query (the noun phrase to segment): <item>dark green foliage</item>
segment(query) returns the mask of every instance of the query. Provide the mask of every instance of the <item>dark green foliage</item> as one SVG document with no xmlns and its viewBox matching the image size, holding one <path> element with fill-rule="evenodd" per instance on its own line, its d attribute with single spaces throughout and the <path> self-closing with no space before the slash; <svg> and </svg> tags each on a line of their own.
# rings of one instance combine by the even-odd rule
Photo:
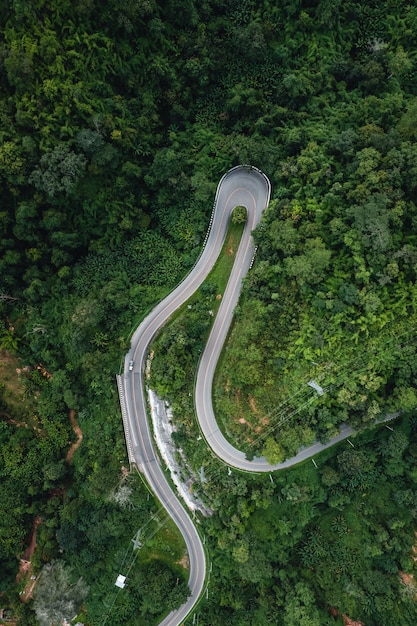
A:
<svg viewBox="0 0 417 626">
<path fill-rule="evenodd" d="M 377 106 L 371 118 L 363 110 L 358 116 L 356 99 L 349 104 L 356 112 L 350 123 L 336 115 L 309 122 L 311 136 L 305 144 L 281 162 L 278 170 L 282 181 L 255 237 L 258 246 L 257 263 L 247 279 L 242 301 L 218 377 L 216 393 L 220 414 L 238 394 L 245 419 L 255 426 L 259 417 L 249 410 L 253 399 L 269 428 L 264 436 L 258 436 L 253 446 L 255 452 L 264 451 L 267 437 L 271 448 L 271 430 L 290 456 L 293 452 L 291 437 L 298 415 L 305 427 L 310 426 L 323 440 L 331 436 L 337 423 L 349 420 L 357 427 L 393 410 L 414 408 L 416 404 L 414 369 L 415 337 L 415 238 L 413 225 L 416 221 L 413 177 L 410 173 L 409 153 L 415 149 L 410 142 L 402 140 L 397 128 L 400 118 L 401 106 L 388 122 Z M 316 377 L 329 393 L 300 411 L 299 406 L 307 400 L 306 383 Z M 234 433 L 241 446 L 248 435 L 233 425 Z M 320 132 L 320 124 L 335 125 L 327 137 Z M 382 103 L 392 102 L 393 92 L 379 94 Z M 394 90 L 398 97 L 405 95 L 397 84 Z M 402 368 L 409 362 L 408 372 Z"/>
<path fill-rule="evenodd" d="M 88 595 L 88 589 L 81 578 L 75 581 L 71 580 L 71 571 L 64 565 L 62 561 L 52 561 L 43 568 L 40 580 L 36 588 L 36 593 L 34 607 L 37 618 L 41 626 L 48 626 L 66 620 L 71 619 L 70 616 L 76 614 L 83 600 Z"/>
<path fill-rule="evenodd" d="M 203 623 L 220 624 L 222 619 L 229 619 L 232 624 L 244 623 L 244 613 L 251 615 L 248 623 L 254 623 L 262 605 L 264 611 L 261 623 L 268 623 L 266 615 L 270 610 L 284 624 L 313 623 L 318 625 L 335 623 L 328 607 L 369 624 L 412 624 L 417 615 L 413 597 L 417 588 L 413 581 L 403 582 L 401 572 L 415 573 L 414 561 L 404 555 L 411 553 L 414 540 L 415 498 L 414 462 L 411 453 L 415 437 L 410 431 L 410 422 L 406 419 L 394 425 L 394 433 L 383 427 L 378 431 L 368 431 L 367 438 L 356 437 L 354 450 L 346 443 L 322 457 L 316 457 L 318 469 L 310 462 L 281 474 L 274 474 L 274 486 L 267 477 L 229 475 L 222 469 L 223 479 L 206 469 L 207 483 L 203 488 L 212 500 L 224 480 L 228 486 L 221 497 L 217 497 L 218 515 L 210 520 L 208 531 L 211 538 L 210 551 L 217 571 L 210 589 L 214 597 L 220 594 L 222 608 L 218 613 L 209 601 L 203 613 L 209 612 L 212 622 L 202 616 Z M 391 450 L 404 457 L 403 476 L 392 482 L 389 461 Z M 361 478 L 360 486 L 352 489 L 352 477 Z M 365 480 L 370 474 L 377 476 L 377 482 Z"/>
<path fill-rule="evenodd" d="M 361 428 L 388 411 L 415 409 L 417 362 L 415 343 L 416 194 L 416 82 L 417 10 L 410 2 L 229 0 L 225 2 L 85 0 L 10 0 L 0 3 L 0 280 L 1 346 L 32 367 L 26 393 L 37 401 L 27 412 L 2 401 L 0 489 L 3 511 L 0 532 L 1 583 L 23 624 L 33 623 L 33 617 L 11 589 L 34 517 L 41 515 L 34 569 L 62 555 L 90 585 L 85 623 L 98 623 L 123 554 L 119 551 L 154 511 L 139 487 L 131 514 L 108 497 L 118 485 L 125 449 L 114 378 L 134 324 L 183 277 L 201 250 L 218 179 L 230 166 L 247 162 L 262 168 L 273 183 L 273 200 L 256 237 L 258 258 L 249 275 L 216 385 L 216 408 L 224 429 L 250 455 L 263 451 L 275 461 L 318 438 L 326 442 L 346 419 Z M 416 624 L 413 588 L 399 582 L 399 568 L 413 572 L 409 558 L 416 505 L 413 428 L 385 434 L 372 446 L 341 450 L 318 474 L 302 468 L 274 479 L 231 475 L 210 458 L 195 429 L 190 385 L 217 293 L 217 283 L 204 285 L 193 307 L 160 336 L 153 372 L 160 390 L 173 398 L 180 424 L 176 436 L 194 467 L 206 466 L 205 495 L 217 512 L 205 525 L 214 562 L 209 598 L 199 616 L 200 625 L 336 624 L 327 607 L 333 605 L 370 625 Z M 167 563 L 149 558 L 132 571 L 132 580 L 110 621 L 124 625 L 150 622 L 183 600 L 188 590 L 172 563 L 183 555 L 179 550 Z M 71 466 L 63 462 L 71 435 L 67 409 L 75 407 L 84 438 Z M 329 389 L 320 400 L 305 384 L 315 377 Z M 167 595 L 158 599 L 155 582 L 165 576 Z M 53 375 L 49 380 L 33 368 L 40 363 Z M 31 422 L 28 429 L 11 421 Z"/>
</svg>

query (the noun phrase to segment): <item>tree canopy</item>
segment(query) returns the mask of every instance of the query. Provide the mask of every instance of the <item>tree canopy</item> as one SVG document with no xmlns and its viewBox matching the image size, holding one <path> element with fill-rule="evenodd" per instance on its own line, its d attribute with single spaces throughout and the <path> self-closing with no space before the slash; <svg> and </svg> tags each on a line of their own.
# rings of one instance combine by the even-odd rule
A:
<svg viewBox="0 0 417 626">
<path fill-rule="evenodd" d="M 416 624 L 411 548 L 414 535 L 415 482 L 413 414 L 416 406 L 416 158 L 417 88 L 416 84 L 417 8 L 404 0 L 286 0 L 278 3 L 267 0 L 136 0 L 5 0 L 0 7 L 0 344 L 2 352 L 0 487 L 4 508 L 0 526 L 1 590 L 25 625 L 35 623 L 31 605 L 21 604 L 14 578 L 36 515 L 41 517 L 33 566 L 38 574 L 57 561 L 88 585 L 81 622 L 92 623 L 101 618 L 109 584 L 138 528 L 156 514 L 155 504 L 137 481 L 124 485 L 125 445 L 114 376 L 129 345 L 131 329 L 192 267 L 203 245 L 218 180 L 231 166 L 248 163 L 261 168 L 272 181 L 272 201 L 255 236 L 257 251 L 216 378 L 214 399 L 221 429 L 249 456 L 264 452 L 271 461 L 289 456 L 316 438 L 326 442 L 345 420 L 361 430 L 388 412 L 403 411 L 397 430 L 365 436 L 358 448 L 329 450 L 313 472 L 303 468 L 269 478 L 227 474 L 198 439 L 190 394 L 199 354 L 224 276 L 205 283 L 189 311 L 178 315 L 157 340 L 151 383 L 173 402 L 178 441 L 194 469 L 206 467 L 207 485 L 198 489 L 216 512 L 209 520 L 201 520 L 217 574 L 199 617 L 199 624 L 335 624 L 343 612 L 370 625 Z M 117 607 L 122 625 L 155 622 L 156 579 L 163 575 L 168 590 L 161 602 L 161 615 L 187 596 L 184 548 L 173 529 L 164 524 L 132 570 L 133 584 Z M 67 412 L 73 408 L 84 437 L 71 462 L 65 460 L 74 436 Z M 313 379 L 327 389 L 320 398 L 306 383 Z M 237 211 L 234 222 L 243 222 L 243 211 Z"/>
</svg>

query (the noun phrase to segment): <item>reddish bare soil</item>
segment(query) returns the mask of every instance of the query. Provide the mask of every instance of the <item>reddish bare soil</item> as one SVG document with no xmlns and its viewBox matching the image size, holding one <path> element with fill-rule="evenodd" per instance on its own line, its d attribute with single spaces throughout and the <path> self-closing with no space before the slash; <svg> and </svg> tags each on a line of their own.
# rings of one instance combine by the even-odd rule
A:
<svg viewBox="0 0 417 626">
<path fill-rule="evenodd" d="M 82 432 L 76 420 L 75 415 L 75 410 L 71 409 L 69 413 L 69 418 L 73 429 L 77 437 L 77 441 L 73 443 L 67 453 L 65 461 L 70 464 L 72 460 L 74 454 L 80 445 L 83 437 Z"/>
<path fill-rule="evenodd" d="M 343 621 L 345 626 L 365 626 L 362 622 L 356 621 L 353 620 L 346 615 L 342 614 Z M 335 617 L 339 616 L 339 611 L 335 608 L 334 607 L 330 607 L 330 613 Z"/>
<path fill-rule="evenodd" d="M 417 599 L 417 582 L 413 574 L 408 574 L 402 571 L 399 571 L 399 575 L 403 584 L 409 588 L 411 592 L 414 591 L 414 598 Z M 415 542 L 411 549 L 411 557 L 413 561 L 417 561 L 417 543 Z M 417 532 L 415 532 L 415 536 L 417 539 Z"/>
<path fill-rule="evenodd" d="M 417 561 L 417 532 L 414 533 L 414 534 L 416 538 L 416 542 L 414 543 L 412 547 L 412 551 L 411 558 L 415 561 Z"/>
<path fill-rule="evenodd" d="M 36 537 L 37 529 L 41 522 L 42 521 L 40 516 L 37 516 L 34 521 L 29 545 L 25 551 L 22 558 L 23 560 L 30 561 L 36 546 Z"/>
<path fill-rule="evenodd" d="M 23 578 L 26 578 L 26 584 L 20 595 L 22 602 L 26 602 L 32 597 L 34 588 L 38 580 L 38 577 L 32 580 L 33 572 L 30 560 L 34 552 L 36 545 L 36 535 L 38 526 L 41 524 L 42 520 L 40 516 L 37 516 L 34 521 L 28 547 L 26 549 L 21 559 L 18 573 L 16 577 L 16 584 Z"/>
<path fill-rule="evenodd" d="M 259 412 L 255 402 L 255 400 L 253 396 L 249 396 L 249 401 L 250 407 L 252 411 L 254 414 L 258 414 Z"/>
<path fill-rule="evenodd" d="M 189 568 L 189 560 L 188 555 L 185 554 L 178 562 L 178 564 L 182 566 L 184 569 L 188 570 Z"/>
<path fill-rule="evenodd" d="M 402 581 L 404 582 L 404 584 L 410 585 L 414 584 L 414 576 L 411 574 L 407 574 L 404 572 L 400 571 L 399 573 Z"/>
<path fill-rule="evenodd" d="M 345 626 L 365 626 L 362 622 L 356 621 L 353 620 L 346 615 L 342 615 L 343 618 Z"/>
</svg>

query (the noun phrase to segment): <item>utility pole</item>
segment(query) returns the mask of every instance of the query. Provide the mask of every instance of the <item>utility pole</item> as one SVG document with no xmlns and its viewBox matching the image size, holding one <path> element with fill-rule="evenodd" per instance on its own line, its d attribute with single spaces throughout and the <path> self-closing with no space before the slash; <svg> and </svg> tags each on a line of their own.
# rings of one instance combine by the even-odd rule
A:
<svg viewBox="0 0 417 626">
<path fill-rule="evenodd" d="M 315 380 L 312 380 L 308 382 L 307 385 L 313 388 L 318 394 L 320 396 L 324 395 L 325 391 Z"/>
<path fill-rule="evenodd" d="M 135 538 L 131 539 L 134 544 L 134 550 L 136 550 L 140 549 L 143 545 L 139 540 L 141 535 L 141 530 L 138 530 L 137 534 L 136 534 Z"/>
</svg>

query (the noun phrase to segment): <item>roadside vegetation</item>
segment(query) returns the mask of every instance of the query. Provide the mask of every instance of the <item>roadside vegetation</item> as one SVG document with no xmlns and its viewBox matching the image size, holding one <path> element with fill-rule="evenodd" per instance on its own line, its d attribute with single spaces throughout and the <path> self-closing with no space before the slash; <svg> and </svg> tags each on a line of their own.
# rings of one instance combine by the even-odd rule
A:
<svg viewBox="0 0 417 626">
<path fill-rule="evenodd" d="M 343 612 L 369 626 L 416 625 L 413 550 L 416 508 L 414 413 L 416 405 L 415 294 L 416 248 L 417 8 L 404 0 L 205 1 L 7 0 L 0 4 L 0 346 L 2 350 L 0 444 L 0 554 L 2 603 L 26 626 L 49 614 L 40 585 L 39 597 L 22 604 L 15 578 L 36 518 L 40 516 L 32 570 L 67 581 L 81 619 L 87 626 L 101 626 L 106 608 L 111 624 L 150 624 L 187 596 L 184 554 L 174 530 L 165 524 L 131 565 L 130 583 L 114 601 L 115 579 L 136 531 L 150 522 L 159 507 L 128 468 L 115 379 L 134 324 L 190 270 L 202 247 L 218 180 L 232 166 L 248 162 L 265 171 L 273 185 L 272 202 L 255 237 L 258 249 L 216 377 L 215 403 L 224 431 L 249 454 L 263 452 L 275 459 L 293 454 L 301 443 L 331 437 L 343 420 L 363 428 L 388 411 L 403 409 L 392 432 L 382 426 L 328 452 L 310 463 L 270 478 L 229 473 L 198 439 L 190 393 L 198 356 L 222 287 L 208 280 L 189 309 L 183 309 L 157 340 L 153 368 L 157 388 L 173 402 L 179 440 L 195 470 L 204 465 L 207 482 L 200 491 L 216 512 L 209 520 L 200 520 L 214 565 L 208 597 L 201 605 L 198 624 L 242 626 L 280 621 L 285 626 L 340 624 Z M 76 438 L 69 416 L 73 409 L 84 439 L 68 462 L 64 461 Z M 329 390 L 321 399 L 306 384 L 313 378 Z"/>
<path fill-rule="evenodd" d="M 314 458 L 316 465 L 310 460 L 290 470 L 273 474 L 273 483 L 268 476 L 258 477 L 233 472 L 230 477 L 226 468 L 208 459 L 205 474 L 209 481 L 203 488 L 218 510 L 208 522 L 209 548 L 213 564 L 209 600 L 200 607 L 200 623 L 210 626 L 228 623 L 238 626 L 273 623 L 278 614 L 284 626 L 318 626 L 344 624 L 342 615 L 347 615 L 368 626 L 413 624 L 417 618 L 415 568 L 415 536 L 414 532 L 416 483 L 415 460 L 415 418 L 405 418 L 392 424 L 394 431 L 381 427 L 369 430 L 352 440 L 353 447 L 346 441 Z"/>
<path fill-rule="evenodd" d="M 177 403 L 180 398 L 188 404 L 188 413 L 192 408 L 192 383 L 200 355 L 208 338 L 212 323 L 219 309 L 239 245 L 244 225 L 241 221 L 236 222 L 232 216 L 223 247 L 218 259 L 209 275 L 198 290 L 174 314 L 152 345 L 151 351 L 153 355 L 150 373 L 150 386 L 156 390 L 161 396 L 167 396 L 175 398 Z"/>
</svg>

